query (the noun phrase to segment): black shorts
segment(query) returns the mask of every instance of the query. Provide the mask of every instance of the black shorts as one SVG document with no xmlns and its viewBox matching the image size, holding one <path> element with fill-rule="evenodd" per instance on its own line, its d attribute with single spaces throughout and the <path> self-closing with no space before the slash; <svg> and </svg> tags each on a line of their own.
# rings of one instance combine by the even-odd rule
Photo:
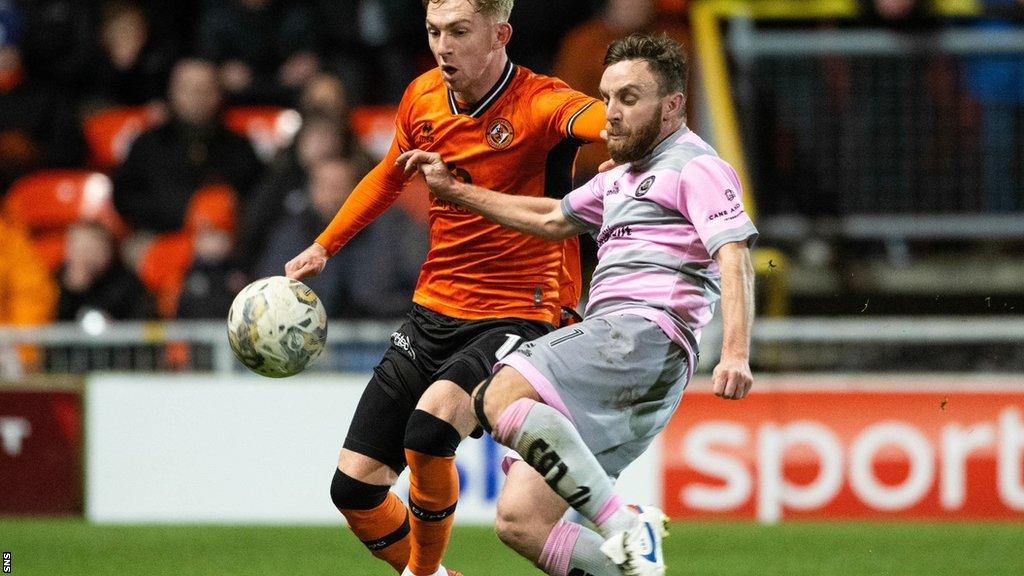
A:
<svg viewBox="0 0 1024 576">
<path fill-rule="evenodd" d="M 521 343 L 535 339 L 553 330 L 554 326 L 544 322 L 512 318 L 465 320 L 448 317 L 415 304 L 405 323 L 391 335 L 392 343 L 374 370 L 374 376 L 363 392 L 344 443 L 344 448 L 378 460 L 400 473 L 405 468 L 404 443 L 406 423 L 423 393 L 433 383 L 440 380 L 451 380 L 469 393 L 481 382 L 488 377 L 495 362 L 517 348 Z"/>
</svg>

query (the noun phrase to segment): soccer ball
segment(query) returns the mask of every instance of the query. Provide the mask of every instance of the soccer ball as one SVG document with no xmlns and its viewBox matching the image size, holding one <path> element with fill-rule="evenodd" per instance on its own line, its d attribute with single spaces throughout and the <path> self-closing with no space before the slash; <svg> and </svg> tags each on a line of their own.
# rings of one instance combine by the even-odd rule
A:
<svg viewBox="0 0 1024 576">
<path fill-rule="evenodd" d="M 327 320 L 324 307 L 314 292 L 302 282 L 281 276 L 274 276 L 255 281 L 241 290 L 232 303 L 227 320 L 229 343 L 236 357 L 249 369 L 263 376 L 278 378 L 292 376 L 304 370 L 324 350 L 327 333 Z"/>
</svg>

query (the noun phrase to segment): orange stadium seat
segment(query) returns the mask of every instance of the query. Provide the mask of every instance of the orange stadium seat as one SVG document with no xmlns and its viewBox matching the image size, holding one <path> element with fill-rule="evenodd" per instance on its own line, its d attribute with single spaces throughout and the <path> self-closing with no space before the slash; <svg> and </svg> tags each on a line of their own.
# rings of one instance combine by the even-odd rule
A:
<svg viewBox="0 0 1024 576">
<path fill-rule="evenodd" d="M 127 228 L 114 209 L 112 201 L 112 185 L 110 179 L 102 173 L 82 170 L 48 170 L 30 174 L 16 181 L 11 187 L 5 199 L 3 209 L 5 216 L 28 229 L 35 245 L 52 271 L 60 265 L 64 251 L 64 236 L 68 227 L 80 220 L 95 220 L 105 225 L 117 236 L 123 236 Z"/>
<path fill-rule="evenodd" d="M 90 150 L 90 162 L 97 170 L 108 170 L 119 164 L 125 158 L 132 143 L 140 134 L 158 122 L 159 118 L 154 115 L 149 108 L 141 106 L 133 107 L 118 107 L 100 111 L 89 116 L 85 119 L 83 127 Z"/>
<path fill-rule="evenodd" d="M 225 125 L 231 130 L 250 139 L 259 157 L 265 162 L 271 160 L 277 151 L 290 145 L 302 124 L 301 114 L 292 109 L 270 106 L 239 106 L 227 109 L 224 117 Z"/>
<path fill-rule="evenodd" d="M 387 152 L 395 133 L 395 116 L 398 106 L 382 105 L 380 106 L 367 106 L 357 107 L 352 110 L 350 117 L 353 130 L 359 138 L 362 145 L 377 159 L 382 158 Z"/>
</svg>

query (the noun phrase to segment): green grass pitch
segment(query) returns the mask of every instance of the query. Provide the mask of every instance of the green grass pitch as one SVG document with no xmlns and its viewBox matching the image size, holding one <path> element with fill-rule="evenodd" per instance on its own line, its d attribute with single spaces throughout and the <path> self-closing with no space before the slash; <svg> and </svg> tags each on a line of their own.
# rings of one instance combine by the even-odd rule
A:
<svg viewBox="0 0 1024 576">
<path fill-rule="evenodd" d="M 0 550 L 11 553 L 11 575 L 70 576 L 172 575 L 205 576 L 365 576 L 394 574 L 386 565 L 373 559 L 342 527 L 128 526 L 94 526 L 79 520 L 27 520 L 0 518 Z M 674 523 L 666 548 L 669 575 L 798 575 L 1019 576 L 1024 574 L 1024 524 L 825 523 L 794 523 L 768 527 L 750 523 Z M 503 546 L 487 527 L 457 527 L 445 564 L 470 576 L 512 576 L 542 574 Z"/>
</svg>

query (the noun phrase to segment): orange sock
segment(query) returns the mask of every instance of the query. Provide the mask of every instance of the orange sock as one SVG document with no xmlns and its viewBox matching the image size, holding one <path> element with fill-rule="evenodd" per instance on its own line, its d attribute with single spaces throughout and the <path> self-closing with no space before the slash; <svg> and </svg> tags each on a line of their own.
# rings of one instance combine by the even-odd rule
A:
<svg viewBox="0 0 1024 576">
<path fill-rule="evenodd" d="M 454 456 L 444 457 L 430 455 L 407 449 L 405 452 L 410 471 L 410 510 L 411 544 L 409 568 L 416 575 L 433 575 L 439 568 L 450 538 L 459 491 L 459 483 Z"/>
<path fill-rule="evenodd" d="M 374 556 L 390 564 L 398 573 L 402 572 L 409 563 L 410 549 L 410 523 L 408 510 L 399 497 L 393 492 L 389 492 L 384 502 L 377 507 L 367 510 L 341 509 L 355 535 L 364 543 Z"/>
</svg>

